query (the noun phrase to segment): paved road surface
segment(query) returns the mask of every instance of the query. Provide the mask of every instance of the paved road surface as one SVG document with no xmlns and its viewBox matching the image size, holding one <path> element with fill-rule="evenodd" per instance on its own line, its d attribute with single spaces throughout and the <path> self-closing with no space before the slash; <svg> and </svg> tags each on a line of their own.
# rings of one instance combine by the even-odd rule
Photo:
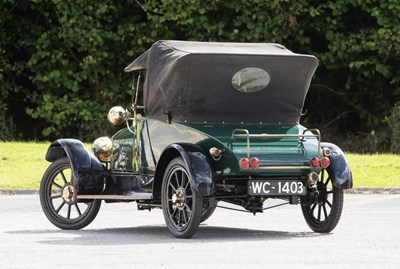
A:
<svg viewBox="0 0 400 269">
<path fill-rule="evenodd" d="M 164 224 L 161 210 L 148 211 L 136 211 L 136 203 L 120 204 L 103 204 L 98 216 L 91 225 L 81 231 L 63 231 L 52 226 L 41 212 L 38 195 L 18 195 L 14 196 L 0 195 L 0 268 L 75 268 L 140 268 L 291 268 L 400 268 L 400 195 L 376 195 L 346 194 L 345 199 L 345 207 L 339 226 L 330 234 L 317 234 L 310 231 L 303 219 L 299 206 L 288 206 L 272 209 L 256 216 L 250 214 L 226 210 L 218 208 L 212 217 L 202 225 L 194 238 L 188 240 L 176 239 L 171 236 Z"/>
</svg>

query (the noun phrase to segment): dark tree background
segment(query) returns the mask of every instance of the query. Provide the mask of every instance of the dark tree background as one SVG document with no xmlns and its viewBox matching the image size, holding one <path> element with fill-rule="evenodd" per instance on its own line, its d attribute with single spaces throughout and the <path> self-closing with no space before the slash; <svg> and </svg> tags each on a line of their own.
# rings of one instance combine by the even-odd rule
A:
<svg viewBox="0 0 400 269">
<path fill-rule="evenodd" d="M 62 137 L 74 137 L 89 141 L 100 135 L 111 134 L 110 124 L 104 118 L 110 107 L 116 105 L 129 107 L 131 76 L 123 73 L 123 68 L 156 41 L 162 39 L 246 42 L 272 42 L 281 43 L 294 52 L 313 54 L 319 58 L 320 64 L 310 89 L 306 104 L 308 114 L 302 119 L 305 126 L 321 128 L 325 138 L 342 143 L 345 149 L 368 152 L 389 149 L 392 136 L 400 126 L 397 122 L 400 112 L 396 105 L 400 100 L 400 2 L 393 0 L 286 1 L 248 0 L 225 1 L 221 0 L 110 0 L 94 1 L 72 0 L 0 0 L 0 140 L 41 140 Z"/>
</svg>

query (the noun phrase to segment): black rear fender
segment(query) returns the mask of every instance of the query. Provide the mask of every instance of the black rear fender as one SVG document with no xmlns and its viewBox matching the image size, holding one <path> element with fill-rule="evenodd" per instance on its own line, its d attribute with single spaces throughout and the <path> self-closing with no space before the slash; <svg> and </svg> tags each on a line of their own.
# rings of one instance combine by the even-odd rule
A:
<svg viewBox="0 0 400 269">
<path fill-rule="evenodd" d="M 321 148 L 330 148 L 331 154 L 329 157 L 330 161 L 330 165 L 327 169 L 330 174 L 333 177 L 332 180 L 334 186 L 339 188 L 346 189 L 352 188 L 353 186 L 352 174 L 348 163 L 342 150 L 337 146 L 331 143 L 321 143 Z"/>
<path fill-rule="evenodd" d="M 161 197 L 161 186 L 165 170 L 171 160 L 177 157 L 182 157 L 188 169 L 188 172 L 193 180 L 195 189 L 201 196 L 211 196 L 214 192 L 214 186 L 212 169 L 203 151 L 199 146 L 191 144 L 180 144 L 172 144 L 165 149 L 161 155 L 156 168 L 154 187 L 153 191 L 154 197 Z"/>
</svg>

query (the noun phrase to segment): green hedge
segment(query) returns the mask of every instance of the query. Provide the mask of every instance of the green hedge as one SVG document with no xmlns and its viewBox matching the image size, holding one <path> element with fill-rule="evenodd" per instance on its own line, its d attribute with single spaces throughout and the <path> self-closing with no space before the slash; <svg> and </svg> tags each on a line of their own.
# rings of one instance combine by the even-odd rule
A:
<svg viewBox="0 0 400 269">
<path fill-rule="evenodd" d="M 144 51 L 156 40 L 165 39 L 247 42 L 278 42 L 296 52 L 316 55 L 320 61 L 320 66 L 313 81 L 306 105 L 308 113 L 302 120 L 306 125 L 348 132 L 369 132 L 387 128 L 387 119 L 394 104 L 400 100 L 400 3 L 396 0 L 342 0 L 319 3 L 315 1 L 280 1 L 242 0 L 232 1 L 216 0 L 212 1 L 190 0 L 82 1 L 40 0 L 27 1 L 11 0 L 0 0 L 0 98 L 0 139 L 50 139 L 69 136 L 90 140 L 97 136 L 112 132 L 105 118 L 107 110 L 114 105 L 129 106 L 131 76 L 123 73 L 123 68 L 135 57 Z"/>
</svg>

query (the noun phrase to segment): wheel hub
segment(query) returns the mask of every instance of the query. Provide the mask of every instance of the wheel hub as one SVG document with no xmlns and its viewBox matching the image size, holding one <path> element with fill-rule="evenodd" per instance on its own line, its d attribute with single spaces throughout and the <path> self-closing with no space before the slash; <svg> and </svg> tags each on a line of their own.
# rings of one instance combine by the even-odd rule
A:
<svg viewBox="0 0 400 269">
<path fill-rule="evenodd" d="M 73 199 L 74 195 L 74 187 L 71 185 L 65 185 L 62 191 L 62 197 L 65 202 L 70 204 L 74 203 Z"/>
<path fill-rule="evenodd" d="M 174 194 L 172 196 L 172 202 L 176 207 L 177 205 L 178 209 L 183 210 L 186 200 L 186 198 L 184 190 L 182 188 L 178 188 Z"/>
</svg>

